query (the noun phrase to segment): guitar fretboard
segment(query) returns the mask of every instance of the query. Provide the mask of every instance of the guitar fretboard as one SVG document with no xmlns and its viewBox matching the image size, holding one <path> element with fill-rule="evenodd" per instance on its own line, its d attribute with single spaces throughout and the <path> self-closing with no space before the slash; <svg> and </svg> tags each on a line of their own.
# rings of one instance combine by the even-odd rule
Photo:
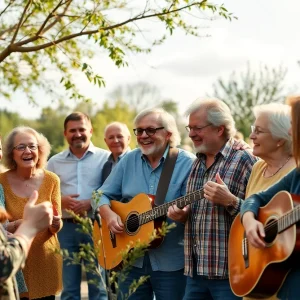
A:
<svg viewBox="0 0 300 300">
<path fill-rule="evenodd" d="M 143 213 L 139 215 L 139 224 L 142 225 L 160 217 L 166 215 L 169 207 L 173 205 L 177 205 L 180 209 L 203 198 L 204 197 L 204 193 L 203 189 L 200 189 L 189 194 L 176 199 L 170 202 L 163 204 Z"/>
<path fill-rule="evenodd" d="M 300 221 L 300 206 L 296 206 L 294 209 L 282 216 L 278 219 L 278 233 L 279 233 L 285 230 L 299 221 Z"/>
</svg>

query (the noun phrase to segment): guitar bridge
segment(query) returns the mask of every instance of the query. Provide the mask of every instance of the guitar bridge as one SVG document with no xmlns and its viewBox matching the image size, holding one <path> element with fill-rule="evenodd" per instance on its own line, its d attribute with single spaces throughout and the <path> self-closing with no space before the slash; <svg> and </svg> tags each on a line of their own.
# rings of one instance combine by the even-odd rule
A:
<svg viewBox="0 0 300 300">
<path fill-rule="evenodd" d="M 248 242 L 245 232 L 244 233 L 244 237 L 242 241 L 242 253 L 244 260 L 245 268 L 246 270 L 249 266 L 249 259 L 248 246 Z"/>
</svg>

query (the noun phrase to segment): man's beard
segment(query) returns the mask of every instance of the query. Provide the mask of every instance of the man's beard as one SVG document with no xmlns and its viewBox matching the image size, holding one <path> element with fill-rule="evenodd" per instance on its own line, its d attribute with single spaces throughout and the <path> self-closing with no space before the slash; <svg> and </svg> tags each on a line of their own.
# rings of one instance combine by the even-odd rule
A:
<svg viewBox="0 0 300 300">
<path fill-rule="evenodd" d="M 78 148 L 83 148 L 84 143 L 85 145 L 86 139 L 87 138 L 82 138 L 78 139 L 74 139 L 72 142 L 73 147 Z"/>
<path fill-rule="evenodd" d="M 207 153 L 208 149 L 207 145 L 202 144 L 202 145 L 195 147 L 194 145 L 194 148 L 197 154 L 198 153 L 205 153 L 203 154 Z"/>
<path fill-rule="evenodd" d="M 162 147 L 162 145 L 155 146 L 157 145 L 154 144 L 150 147 L 152 148 L 144 149 L 141 145 L 141 144 L 139 145 L 141 150 L 143 154 L 147 156 L 148 155 L 150 155 L 155 154 L 155 153 L 160 151 Z"/>
</svg>

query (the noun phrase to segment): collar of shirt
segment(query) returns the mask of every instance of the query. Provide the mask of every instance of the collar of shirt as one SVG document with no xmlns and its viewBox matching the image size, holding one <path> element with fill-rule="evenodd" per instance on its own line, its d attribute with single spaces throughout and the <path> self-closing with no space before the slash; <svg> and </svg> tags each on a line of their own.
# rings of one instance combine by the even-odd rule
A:
<svg viewBox="0 0 300 300">
<path fill-rule="evenodd" d="M 90 153 L 95 153 L 95 147 L 92 142 L 90 142 L 89 146 L 85 153 L 84 154 L 80 159 L 81 159 L 85 157 L 87 153 L 92 152 Z M 65 158 L 69 157 L 70 156 L 74 156 L 75 158 L 75 156 L 71 151 L 69 147 L 65 152 L 64 155 L 65 153 Z"/>
</svg>

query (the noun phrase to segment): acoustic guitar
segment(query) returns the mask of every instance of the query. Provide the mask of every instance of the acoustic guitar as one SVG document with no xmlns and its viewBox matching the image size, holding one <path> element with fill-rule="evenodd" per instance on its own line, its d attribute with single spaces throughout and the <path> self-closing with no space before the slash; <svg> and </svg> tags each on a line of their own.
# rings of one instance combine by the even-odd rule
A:
<svg viewBox="0 0 300 300">
<path fill-rule="evenodd" d="M 261 249 L 253 247 L 248 241 L 243 227 L 239 215 L 235 218 L 230 231 L 228 252 L 229 250 L 229 279 L 231 288 L 235 295 L 241 297 L 245 296 L 257 299 L 269 297 L 273 295 L 279 290 L 291 268 L 297 263 L 297 256 L 299 262 L 300 241 L 298 228 L 296 224 L 300 219 L 300 206 L 293 207 L 293 201 L 299 204 L 300 196 L 292 195 L 284 191 L 276 194 L 266 206 L 260 208 L 258 214 L 258 220 L 264 224 L 266 247 Z"/>
<path fill-rule="evenodd" d="M 170 202 L 157 206 L 154 205 L 154 196 L 150 196 L 142 193 L 137 195 L 128 203 L 123 203 L 113 200 L 110 202 L 112 210 L 119 215 L 124 225 L 124 232 L 120 234 L 114 234 L 108 229 L 106 221 L 102 218 L 102 233 L 96 221 L 94 225 L 93 235 L 95 247 L 99 247 L 98 241 L 101 241 L 98 257 L 99 264 L 104 268 L 108 270 L 118 267 L 122 262 L 122 251 L 128 248 L 132 249 L 137 241 L 148 243 L 153 230 L 158 228 L 162 223 L 162 217 L 165 217 L 170 206 L 175 205 L 181 208 L 185 207 L 187 205 L 197 201 L 204 197 L 203 189 L 200 189 Z M 161 243 L 163 239 L 159 239 L 150 244 L 153 247 L 158 247 Z"/>
</svg>

